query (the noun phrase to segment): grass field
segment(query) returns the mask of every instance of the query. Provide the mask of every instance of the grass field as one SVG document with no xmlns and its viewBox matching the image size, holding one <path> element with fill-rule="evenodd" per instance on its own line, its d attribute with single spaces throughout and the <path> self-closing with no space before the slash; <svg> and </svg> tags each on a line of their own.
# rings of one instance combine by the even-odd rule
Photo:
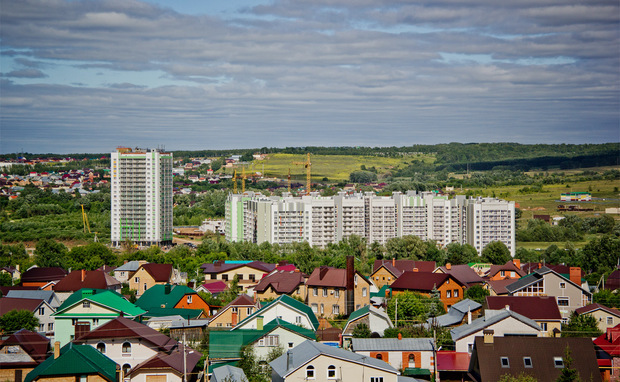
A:
<svg viewBox="0 0 620 382">
<path fill-rule="evenodd" d="M 311 161 L 312 165 L 311 169 L 312 181 L 319 181 L 326 177 L 332 182 L 347 181 L 351 172 L 360 170 L 363 164 L 368 169 L 372 167 L 376 168 L 379 178 L 388 174 L 395 169 L 402 168 L 412 161 L 416 160 L 428 163 L 434 162 L 435 158 L 429 155 L 422 155 L 418 154 L 399 158 L 392 158 L 373 156 L 325 155 L 311 155 Z M 292 164 L 295 162 L 306 162 L 306 155 L 282 154 L 271 154 L 266 160 L 256 163 L 255 170 L 261 172 L 264 164 L 264 176 L 268 178 L 274 177 L 283 179 L 286 178 L 290 169 L 292 180 L 300 182 L 306 180 L 306 174 L 304 166 Z"/>
</svg>

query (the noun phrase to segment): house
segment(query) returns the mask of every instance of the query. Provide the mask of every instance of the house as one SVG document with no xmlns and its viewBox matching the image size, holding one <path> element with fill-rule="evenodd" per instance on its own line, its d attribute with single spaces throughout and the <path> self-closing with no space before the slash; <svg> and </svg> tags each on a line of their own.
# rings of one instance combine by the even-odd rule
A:
<svg viewBox="0 0 620 382">
<path fill-rule="evenodd" d="M 264 304 L 260 309 L 244 319 L 238 325 L 233 327 L 232 330 L 245 329 L 256 329 L 260 322 L 270 322 L 277 318 L 301 327 L 315 331 L 319 328 L 319 323 L 312 309 L 305 304 L 287 295 L 283 295 L 274 300 Z"/>
<path fill-rule="evenodd" d="M 183 341 L 183 339 L 194 343 L 202 341 L 205 337 L 206 332 L 209 319 L 191 319 L 189 320 L 180 318 L 178 319 L 172 320 L 169 326 L 170 332 L 170 337 L 178 341 Z"/>
<path fill-rule="evenodd" d="M 550 337 L 545 338 L 525 337 L 494 337 L 489 334 L 484 337 L 476 337 L 469 368 L 469 375 L 476 381 L 498 381 L 502 375 L 509 374 L 516 378 L 522 374 L 528 375 L 539 381 L 556 381 L 561 373 L 563 368 L 567 367 L 565 359 L 565 352 L 569 349 L 572 360 L 570 367 L 578 372 L 579 380 L 585 381 L 596 380 L 600 381 L 601 377 L 599 372 L 593 342 L 588 338 L 564 337 Z"/>
<path fill-rule="evenodd" d="M 434 368 L 433 342 L 433 338 L 352 338 L 351 350 L 355 353 L 382 360 L 399 370 L 404 370 L 403 375 L 430 376 L 431 372 Z"/>
<path fill-rule="evenodd" d="M 496 336 L 542 336 L 541 328 L 536 322 L 511 310 L 504 309 L 500 310 L 486 310 L 485 315 L 475 320 L 470 324 L 464 325 L 451 329 L 450 333 L 453 341 L 455 342 L 455 350 L 458 352 L 472 352 L 475 337 L 480 336 L 486 333 L 491 333 Z"/>
<path fill-rule="evenodd" d="M 317 315 L 330 318 L 343 314 L 351 314 L 353 311 L 370 304 L 370 293 L 371 283 L 360 273 L 354 270 L 352 262 L 352 256 L 347 259 L 347 269 L 342 269 L 323 266 L 315 269 L 306 281 L 307 293 L 307 305 L 311 307 L 312 311 Z"/>
<path fill-rule="evenodd" d="M 581 269 L 578 267 L 570 267 L 570 276 L 569 280 L 548 267 L 543 266 L 535 271 L 505 287 L 512 296 L 552 296 L 555 298 L 564 322 L 567 322 L 574 310 L 587 305 L 591 302 L 592 294 L 581 286 Z"/>
<path fill-rule="evenodd" d="M 252 346 L 255 355 L 257 359 L 266 360 L 270 352 L 279 347 L 285 350 L 293 348 L 307 340 L 315 340 L 315 331 L 295 325 L 278 318 L 276 318 L 263 326 L 262 317 L 258 317 L 258 324 L 256 329 L 241 329 L 229 331 L 209 331 L 209 355 L 212 360 L 236 360 L 240 359 L 242 350 L 245 346 Z"/>
<path fill-rule="evenodd" d="M 437 371 L 439 374 L 439 380 L 456 381 L 460 380 L 463 381 L 471 379 L 467 375 L 469 368 L 470 358 L 470 354 L 466 352 L 461 352 L 441 350 L 436 352 L 437 367 Z"/>
<path fill-rule="evenodd" d="M 399 380 L 398 371 L 384 361 L 327 345 L 308 340 L 297 346 L 269 363 L 272 368 L 272 381 L 276 382 L 309 380 L 313 379 L 322 380 L 335 380 L 343 382 L 395 382 Z"/>
<path fill-rule="evenodd" d="M 489 270 L 485 275 L 485 278 L 489 280 L 493 280 L 518 279 L 526 275 L 525 271 L 521 270 L 520 265 L 519 259 L 513 259 L 502 265 L 492 265 Z"/>
<path fill-rule="evenodd" d="M 606 332 L 608 328 L 612 328 L 620 324 L 620 311 L 616 309 L 607 307 L 601 304 L 597 303 L 593 303 L 585 306 L 574 311 L 578 314 L 587 314 L 591 315 L 595 318 L 598 323 L 598 327 L 601 332 Z"/>
<path fill-rule="evenodd" d="M 51 307 L 48 303 L 41 299 L 31 299 L 21 298 L 5 297 L 0 299 L 0 316 L 1 316 L 13 310 L 26 310 L 33 313 L 35 317 L 39 320 L 39 323 L 37 331 L 43 335 L 53 337 L 54 335 L 54 326 L 55 320 L 53 316 L 55 309 Z"/>
<path fill-rule="evenodd" d="M 604 284 L 603 288 L 605 289 L 612 290 L 612 291 L 620 288 L 620 266 L 618 266 L 615 270 L 611 272 L 605 281 Z"/>
<path fill-rule="evenodd" d="M 469 265 L 465 264 L 459 265 L 453 265 L 448 263 L 444 266 L 437 267 L 434 271 L 434 273 L 441 273 L 450 275 L 462 284 L 467 288 L 474 285 L 484 285 L 484 279 L 473 269 Z"/>
<path fill-rule="evenodd" d="M 0 274 L 2 273 L 6 273 L 10 275 L 13 281 L 19 280 L 21 277 L 21 273 L 19 270 L 19 264 L 15 267 L 7 266 L 0 268 Z"/>
<path fill-rule="evenodd" d="M 70 343 L 61 348 L 58 342 L 55 342 L 54 351 L 54 355 L 48 358 L 31 371 L 25 378 L 25 382 L 29 382 L 38 381 L 42 382 L 71 381 L 85 381 L 114 382 L 118 381 L 117 368 L 117 364 L 109 358 L 91 346 L 85 345 L 75 345 Z"/>
<path fill-rule="evenodd" d="M 172 283 L 173 275 L 173 266 L 170 264 L 147 263 L 140 266 L 138 269 L 133 275 L 129 281 L 129 288 L 136 291 L 136 296 L 140 296 L 148 289 L 155 285 L 161 285 L 169 283 Z"/>
<path fill-rule="evenodd" d="M 198 364 L 201 357 L 202 353 L 195 351 L 188 347 L 182 346 L 178 350 L 167 353 L 160 352 L 149 359 L 131 369 L 127 375 L 132 381 L 164 381 L 163 375 L 166 382 L 180 382 L 185 381 L 184 374 L 187 373 L 188 381 L 195 381 L 199 371 L 202 366 Z"/>
<path fill-rule="evenodd" d="M 12 289 L 14 290 L 9 290 L 5 296 L 7 297 L 14 298 L 40 299 L 48 303 L 53 309 L 57 309 L 61 304 L 60 300 L 54 291 L 21 289 Z"/>
<path fill-rule="evenodd" d="M 84 288 L 95 289 L 105 289 L 120 292 L 121 288 L 121 283 L 111 276 L 101 271 L 95 271 L 77 270 L 71 272 L 66 276 L 57 282 L 52 288 L 59 297 L 61 301 L 63 301 L 72 294 L 77 291 Z"/>
<path fill-rule="evenodd" d="M 372 281 L 379 289 L 386 285 L 391 285 L 402 273 L 406 271 L 433 272 L 436 265 L 434 261 L 426 261 L 400 260 L 393 259 L 391 260 L 375 260 L 370 278 Z"/>
<path fill-rule="evenodd" d="M 59 281 L 67 275 L 67 271 L 59 267 L 32 267 L 22 274 L 21 281 L 21 286 L 31 286 L 38 287 L 41 289 L 51 290 L 51 285 L 52 285 Z"/>
<path fill-rule="evenodd" d="M 277 270 L 262 278 L 253 288 L 257 300 L 274 299 L 284 294 L 297 297 L 304 299 L 306 295 L 306 286 L 305 282 L 308 276 L 298 271 L 281 271 Z"/>
<path fill-rule="evenodd" d="M 597 352 L 598 363 L 601 371 L 607 378 L 604 378 L 605 380 L 618 381 L 620 380 L 620 324 L 612 328 L 608 328 L 604 334 L 594 339 L 593 343 Z"/>
<path fill-rule="evenodd" d="M 449 308 L 448 313 L 437 317 L 428 318 L 427 322 L 430 326 L 449 327 L 458 326 L 462 324 L 470 324 L 473 319 L 477 319 L 480 315 L 482 311 L 482 305 L 470 299 L 464 299 L 453 305 Z"/>
<path fill-rule="evenodd" d="M 63 345 L 104 324 L 119 316 L 124 316 L 131 319 L 139 317 L 146 313 L 144 310 L 127 301 L 124 297 L 116 292 L 108 290 L 94 289 L 81 289 L 70 296 L 57 310 L 54 314 L 56 327 L 55 334 L 55 339 Z"/>
<path fill-rule="evenodd" d="M 497 280 L 487 280 L 483 288 L 487 289 L 491 296 L 507 296 L 510 294 L 506 288 L 509 285 L 513 284 L 516 280 L 508 278 L 509 279 Z"/>
<path fill-rule="evenodd" d="M 222 280 L 228 284 L 237 276 L 238 280 L 238 284 L 244 292 L 248 287 L 256 284 L 264 275 L 271 272 L 276 269 L 277 264 L 271 264 L 260 261 L 243 262 L 235 261 L 234 262 L 228 261 L 218 260 L 210 264 L 204 264 L 200 267 L 205 275 L 205 281 L 214 280 Z"/>
<path fill-rule="evenodd" d="M 391 285 L 392 293 L 397 294 L 406 291 L 410 291 L 417 292 L 430 297 L 436 291 L 446 310 L 462 299 L 466 286 L 451 275 L 439 272 L 439 273 L 418 272 L 406 271 Z"/>
<path fill-rule="evenodd" d="M 204 311 L 206 315 L 211 315 L 211 310 L 209 306 L 195 290 L 183 285 L 177 285 L 166 284 L 162 285 L 155 285 L 145 291 L 138 299 L 135 304 L 139 307 L 147 311 L 156 308 L 196 309 L 200 309 Z"/>
<path fill-rule="evenodd" d="M 197 293 L 203 292 L 208 293 L 215 297 L 216 297 L 222 292 L 228 288 L 227 284 L 223 281 L 219 280 L 217 281 L 205 283 L 199 286 L 195 289 Z"/>
<path fill-rule="evenodd" d="M 542 336 L 553 336 L 555 332 L 559 332 L 561 329 L 562 317 L 558 308 L 556 301 L 553 297 L 543 296 L 487 296 L 486 299 L 488 309 L 495 310 L 508 309 L 533 320 L 541 327 Z"/>
<path fill-rule="evenodd" d="M 385 310 L 376 308 L 370 305 L 368 305 L 353 312 L 350 316 L 342 331 L 342 340 L 344 349 L 348 349 L 350 342 L 353 337 L 353 332 L 356 327 L 361 324 L 365 324 L 375 336 L 383 336 L 385 329 L 392 328 L 394 327 L 392 322 L 387 314 Z"/>
<path fill-rule="evenodd" d="M 210 320 L 208 326 L 210 328 L 221 328 L 226 327 L 231 328 L 236 326 L 241 321 L 242 321 L 254 313 L 258 308 L 254 301 L 248 296 L 244 294 L 241 294 L 234 300 L 219 310 Z"/>
<path fill-rule="evenodd" d="M 47 354 L 50 349 L 50 340 L 41 334 L 23 329 L 12 334 L 5 340 L 0 343 L 0 380 L 22 382 L 28 373 L 46 359 Z"/>
<path fill-rule="evenodd" d="M 114 269 L 113 277 L 117 280 L 122 283 L 127 283 L 131 278 L 135 272 L 139 269 L 141 265 L 148 263 L 144 259 L 139 261 L 132 261 L 126 262 L 122 265 Z"/>
</svg>

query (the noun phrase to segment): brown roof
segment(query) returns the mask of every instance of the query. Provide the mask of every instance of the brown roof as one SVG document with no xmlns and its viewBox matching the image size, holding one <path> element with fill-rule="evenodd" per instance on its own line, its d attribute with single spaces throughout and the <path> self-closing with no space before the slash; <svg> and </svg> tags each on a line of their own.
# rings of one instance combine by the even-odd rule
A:
<svg viewBox="0 0 620 382">
<path fill-rule="evenodd" d="M 180 373 L 184 373 L 184 362 L 185 362 L 185 367 L 188 373 L 191 373 L 202 356 L 202 353 L 195 351 L 188 347 L 185 349 L 186 354 L 185 361 L 183 355 L 183 351 L 178 350 L 184 346 L 180 346 L 180 347 L 168 354 L 164 353 L 158 353 L 147 360 L 137 365 L 128 373 L 128 377 L 135 375 L 140 370 L 147 369 L 159 369 L 160 373 L 162 369 L 172 369 Z"/>
<path fill-rule="evenodd" d="M 513 261 L 508 261 L 507 263 L 500 265 L 492 265 L 486 275 L 488 277 L 492 277 L 494 276 L 501 271 L 509 271 L 507 272 L 514 271 L 520 277 L 526 276 L 526 272 L 525 272 L 515 265 Z"/>
<path fill-rule="evenodd" d="M 45 301 L 41 299 L 15 298 L 10 297 L 0 298 L 0 316 L 5 314 L 13 310 L 27 310 L 33 312 Z"/>
<path fill-rule="evenodd" d="M 532 375 L 537 381 L 556 381 L 563 369 L 555 367 L 554 357 L 564 358 L 566 347 L 570 349 L 572 361 L 571 369 L 577 369 L 581 380 L 600 380 L 600 373 L 598 367 L 594 345 L 591 338 L 549 337 L 505 336 L 507 337 L 494 337 L 492 344 L 484 344 L 484 337 L 476 337 L 469 369 L 469 373 L 478 381 L 498 381 L 503 374 L 510 374 L 516 377 L 522 374 Z M 509 368 L 501 368 L 501 357 L 507 357 Z M 524 357 L 530 357 L 532 367 L 528 368 L 524 367 Z M 479 369 L 479 374 L 475 371 Z"/>
<path fill-rule="evenodd" d="M 408 290 L 426 292 L 430 292 L 434 287 L 439 288 L 446 280 L 451 279 L 463 286 L 463 284 L 450 275 L 441 273 L 420 272 L 406 271 L 390 286 L 393 290 Z"/>
<path fill-rule="evenodd" d="M 508 295 L 509 293 L 505 286 L 507 286 L 515 282 L 515 279 L 505 279 L 501 280 L 488 280 L 486 281 L 489 286 L 494 290 L 497 295 Z"/>
<path fill-rule="evenodd" d="M 146 271 L 154 278 L 155 282 L 166 282 L 170 281 L 170 278 L 172 273 L 173 267 L 171 264 L 166 264 L 148 263 L 140 266 Z"/>
<path fill-rule="evenodd" d="M 107 277 L 106 279 L 107 274 L 101 271 L 95 270 L 91 271 L 81 270 L 77 270 L 70 273 L 56 284 L 53 288 L 54 291 L 59 292 L 75 292 L 82 288 L 99 289 L 109 289 L 109 286 L 118 284 L 120 282 L 113 283 Z"/>
<path fill-rule="evenodd" d="M 35 267 L 28 270 L 22 274 L 21 279 L 22 284 L 26 282 L 42 282 L 57 281 L 62 279 L 67 275 L 67 271 L 59 267 Z"/>
<path fill-rule="evenodd" d="M 488 309 L 495 310 L 503 309 L 508 305 L 510 310 L 529 318 L 533 320 L 552 320 L 561 321 L 562 317 L 554 297 L 544 296 L 488 296 L 486 297 Z"/>
<path fill-rule="evenodd" d="M 474 284 L 483 284 L 484 280 L 478 275 L 479 274 L 466 264 L 460 265 L 450 265 L 448 270 L 448 265 L 439 267 L 439 269 L 444 273 L 450 274 L 456 279 L 463 284 L 467 286 Z"/>
<path fill-rule="evenodd" d="M 25 329 L 21 329 L 13 334 L 0 344 L 0 348 L 7 346 L 20 346 L 37 364 L 42 362 L 47 358 L 47 353 L 50 349 L 50 339 L 49 339 L 42 335 Z"/>
<path fill-rule="evenodd" d="M 263 292 L 271 286 L 276 293 L 281 293 L 288 294 L 293 292 L 299 285 L 304 283 L 305 276 L 300 272 L 287 272 L 277 271 L 263 278 L 262 278 L 258 284 L 254 287 L 254 291 Z"/>
<path fill-rule="evenodd" d="M 322 266 L 318 268 L 315 268 L 311 275 L 307 278 L 306 284 L 307 286 L 318 287 L 327 287 L 346 288 L 346 269 L 335 268 L 326 266 Z M 357 271 L 355 273 L 357 277 L 361 277 L 365 280 L 367 279 Z"/>
<path fill-rule="evenodd" d="M 276 269 L 276 264 L 267 263 L 260 261 L 253 261 L 249 263 L 242 264 L 236 263 L 226 263 L 222 260 L 218 260 L 213 263 L 205 263 L 200 267 L 203 271 L 203 273 L 208 274 L 219 273 L 228 271 L 246 266 L 252 268 L 268 273 Z"/>
<path fill-rule="evenodd" d="M 604 311 L 614 315 L 618 317 L 620 317 L 620 310 L 612 308 L 610 308 L 604 305 L 597 303 L 593 303 L 586 306 L 577 309 L 574 311 L 578 314 L 583 314 L 592 312 L 600 309 Z"/>
<path fill-rule="evenodd" d="M 161 351 L 169 352 L 177 346 L 178 342 L 171 338 L 141 323 L 122 317 L 118 317 L 113 320 L 106 323 L 80 337 L 74 341 L 77 345 L 91 339 L 132 338 L 141 338 L 153 344 Z"/>
<path fill-rule="evenodd" d="M 396 277 L 399 277 L 403 272 L 408 271 L 413 271 L 416 267 L 419 272 L 432 272 L 435 270 L 436 264 L 434 261 L 426 261 L 404 260 L 375 260 L 372 273 L 374 273 L 383 266 L 387 270 Z"/>
</svg>

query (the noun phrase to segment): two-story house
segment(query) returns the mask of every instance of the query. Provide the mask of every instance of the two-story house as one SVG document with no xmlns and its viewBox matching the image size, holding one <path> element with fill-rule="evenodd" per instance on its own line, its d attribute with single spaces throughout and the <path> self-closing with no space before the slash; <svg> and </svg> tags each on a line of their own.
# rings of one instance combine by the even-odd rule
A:
<svg viewBox="0 0 620 382">
<path fill-rule="evenodd" d="M 237 276 L 239 286 L 245 291 L 251 286 L 255 285 L 265 275 L 276 269 L 277 265 L 258 261 L 245 262 L 241 261 L 228 261 L 218 260 L 213 263 L 202 264 L 201 268 L 205 276 L 205 281 L 214 280 L 222 280 L 229 284 Z"/>
<path fill-rule="evenodd" d="M 450 274 L 406 271 L 391 285 L 392 293 L 396 294 L 408 291 L 417 292 L 430 297 L 436 291 L 446 310 L 463 298 L 466 286 Z"/>
<path fill-rule="evenodd" d="M 292 296 L 296 296 L 302 299 L 306 296 L 306 286 L 305 282 L 308 276 L 298 271 L 281 271 L 277 270 L 262 278 L 252 289 L 256 295 L 257 300 L 275 299 L 281 295 L 286 294 Z"/>
<path fill-rule="evenodd" d="M 174 270 L 172 264 L 164 264 L 148 263 L 140 266 L 136 272 L 133 275 L 129 281 L 129 288 L 136 291 L 136 296 L 140 296 L 148 289 L 155 285 L 161 285 L 173 282 Z"/>
<path fill-rule="evenodd" d="M 419 261 L 404 259 L 399 260 L 395 259 L 389 260 L 375 260 L 370 278 L 370 279 L 374 284 L 379 289 L 386 285 L 391 285 L 403 272 L 408 271 L 431 272 L 435 271 L 436 263 L 433 261 Z"/>
<path fill-rule="evenodd" d="M 558 308 L 555 298 L 547 296 L 487 296 L 486 299 L 488 309 L 494 310 L 509 309 L 533 320 L 541 327 L 542 336 L 552 336 L 561 330 L 562 317 Z"/>
<path fill-rule="evenodd" d="M 270 302 L 263 303 L 261 308 L 246 318 L 237 325 L 232 328 L 232 330 L 245 329 L 255 329 L 259 327 L 262 322 L 270 322 L 277 318 L 301 327 L 316 331 L 319 326 L 318 319 L 311 309 L 305 304 L 287 295 L 283 295 Z"/>
<path fill-rule="evenodd" d="M 37 330 L 38 333 L 53 338 L 55 329 L 54 327 L 55 320 L 53 316 L 55 309 L 50 306 L 47 302 L 41 299 L 33 299 L 21 298 L 5 297 L 0 299 L 0 316 L 1 316 L 13 310 L 25 310 L 33 313 L 34 317 L 38 318 L 39 324 Z"/>
<path fill-rule="evenodd" d="M 343 269 L 321 266 L 313 271 L 306 282 L 307 294 L 306 301 L 316 315 L 329 318 L 344 314 L 350 314 L 355 310 L 370 304 L 370 294 L 371 284 L 362 274 L 357 271 L 353 271 L 352 267 L 347 269 Z"/>
<path fill-rule="evenodd" d="M 618 309 L 610 308 L 604 305 L 597 303 L 593 303 L 577 309 L 575 311 L 578 315 L 584 314 L 588 314 L 594 317 L 598 324 L 598 327 L 601 332 L 606 332 L 608 328 L 612 328 L 620 324 L 620 312 Z"/>
<path fill-rule="evenodd" d="M 516 280 L 526 275 L 526 272 L 520 268 L 520 262 L 518 259 L 514 259 L 504 264 L 500 265 L 492 265 L 486 273 L 485 275 L 485 279 L 495 281 L 499 280 L 512 279 Z"/>
<path fill-rule="evenodd" d="M 248 296 L 244 294 L 241 294 L 234 300 L 222 308 L 218 310 L 216 314 L 209 320 L 208 327 L 211 328 L 231 328 L 236 326 L 240 322 L 244 320 L 258 310 L 258 305 Z"/>
<path fill-rule="evenodd" d="M 168 308 L 179 309 L 199 309 L 204 311 L 206 315 L 211 315 L 211 310 L 207 302 L 203 300 L 197 292 L 190 288 L 183 285 L 159 284 L 153 286 L 144 292 L 138 299 L 135 304 L 139 307 L 147 311 L 157 308 L 170 309 Z"/>
<path fill-rule="evenodd" d="M 0 380 L 22 382 L 28 373 L 45 360 L 50 349 L 50 340 L 43 335 L 25 329 L 21 329 L 11 335 L 6 339 L 0 343 Z"/>
</svg>

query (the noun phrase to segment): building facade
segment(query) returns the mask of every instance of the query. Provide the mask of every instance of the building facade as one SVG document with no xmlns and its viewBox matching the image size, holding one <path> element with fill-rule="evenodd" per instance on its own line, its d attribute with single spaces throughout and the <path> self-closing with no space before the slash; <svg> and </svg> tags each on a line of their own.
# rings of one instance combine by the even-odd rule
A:
<svg viewBox="0 0 620 382">
<path fill-rule="evenodd" d="M 266 242 L 282 244 L 305 241 L 314 246 L 322 247 L 354 235 L 365 238 L 367 242 L 385 244 L 392 238 L 413 235 L 425 240 L 433 240 L 443 247 L 453 242 L 471 244 L 481 253 L 485 246 L 494 240 L 503 242 L 514 257 L 515 243 L 514 202 L 491 198 L 468 199 L 462 195 L 451 198 L 431 192 L 418 193 L 414 191 L 404 193 L 394 192 L 392 196 L 376 196 L 373 192 L 348 194 L 343 191 L 332 197 L 324 197 L 316 193 L 300 197 L 294 197 L 287 194 L 281 197 L 269 197 L 253 192 L 229 195 L 226 205 L 226 238 L 230 241 Z"/>
<path fill-rule="evenodd" d="M 161 245 L 167 245 L 172 243 L 172 219 L 173 215 L 172 196 L 172 168 L 173 158 L 172 153 L 163 151 L 159 149 L 146 150 L 125 148 L 118 148 L 116 152 L 111 152 L 111 188 L 112 192 L 111 211 L 111 238 L 113 245 L 117 247 L 127 240 L 140 246 Z"/>
</svg>

